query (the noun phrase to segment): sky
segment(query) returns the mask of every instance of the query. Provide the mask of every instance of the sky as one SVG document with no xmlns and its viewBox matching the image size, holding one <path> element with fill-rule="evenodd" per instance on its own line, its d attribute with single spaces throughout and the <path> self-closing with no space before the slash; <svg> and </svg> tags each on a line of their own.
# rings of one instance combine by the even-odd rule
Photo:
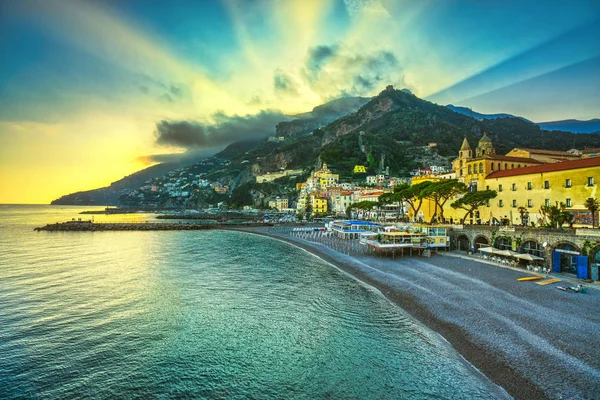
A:
<svg viewBox="0 0 600 400">
<path fill-rule="evenodd" d="M 157 162 L 180 160 L 213 154 L 235 140 L 272 134 L 276 123 L 327 101 L 346 96 L 374 96 L 390 84 L 436 103 L 466 106 L 483 113 L 511 113 L 539 122 L 575 118 L 600 118 L 600 1 L 399 0 L 177 0 L 165 1 L 143 0 L 22 0 L 0 1 L 0 203 L 47 203 L 64 194 L 101 187 Z"/>
</svg>

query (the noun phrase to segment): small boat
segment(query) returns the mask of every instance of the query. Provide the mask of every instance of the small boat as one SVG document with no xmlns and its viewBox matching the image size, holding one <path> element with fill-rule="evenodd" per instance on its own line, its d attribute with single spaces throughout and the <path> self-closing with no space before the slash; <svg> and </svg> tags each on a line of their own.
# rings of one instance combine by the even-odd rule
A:
<svg viewBox="0 0 600 400">
<path fill-rule="evenodd" d="M 557 289 L 561 290 L 566 292 L 567 291 L 567 287 L 561 286 L 556 286 Z"/>
</svg>

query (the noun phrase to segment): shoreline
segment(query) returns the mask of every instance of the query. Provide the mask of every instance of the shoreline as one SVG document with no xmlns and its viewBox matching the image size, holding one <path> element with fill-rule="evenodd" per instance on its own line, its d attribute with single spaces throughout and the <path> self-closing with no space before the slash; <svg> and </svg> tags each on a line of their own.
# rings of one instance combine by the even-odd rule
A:
<svg viewBox="0 0 600 400">
<path fill-rule="evenodd" d="M 237 231 L 256 234 L 283 241 L 309 252 L 360 282 L 377 290 L 392 303 L 399 307 L 420 323 L 438 334 L 446 341 L 475 369 L 484 375 L 493 383 L 514 398 L 532 399 L 570 397 L 570 395 L 562 392 L 549 394 L 540 383 L 536 382 L 535 377 L 528 376 L 516 366 L 512 360 L 492 346 L 483 342 L 472 333 L 479 328 L 446 320 L 444 313 L 438 313 L 427 300 L 387 280 L 384 272 L 386 264 L 394 263 L 391 259 L 380 260 L 344 254 L 317 243 L 306 241 L 302 239 L 268 232 L 262 229 L 245 229 L 240 227 L 231 229 Z M 458 261 L 455 257 L 438 256 L 426 259 L 427 263 L 443 265 L 450 261 Z M 380 263 L 384 266 L 373 266 L 365 263 L 370 260 Z M 509 271 L 512 275 L 519 274 L 526 275 L 526 272 Z M 596 395 L 585 392 L 582 397 L 593 397 Z M 419 257 L 407 258 L 403 260 L 423 260 Z M 460 260 L 466 263 L 477 263 L 476 261 Z M 546 369 L 554 366 L 541 363 Z M 594 389 L 592 382 L 592 391 L 599 391 L 598 387 Z M 547 290 L 552 296 L 555 291 Z M 517 285 L 515 280 L 515 288 L 523 288 Z"/>
<path fill-rule="evenodd" d="M 369 290 L 374 291 L 395 307 L 399 308 L 418 323 L 438 335 L 441 340 L 454 349 L 463 362 L 477 374 L 487 380 L 497 390 L 508 398 L 518 398 L 513 395 L 509 394 L 505 388 L 493 380 L 476 366 L 445 337 L 438 330 L 434 329 L 410 312 L 406 310 L 403 306 L 381 290 L 377 285 L 368 282 L 358 275 L 351 272 L 342 267 L 339 263 L 332 260 L 327 260 L 324 255 L 313 249 L 308 249 L 300 243 L 293 240 L 287 240 L 279 236 L 259 232 L 236 229 L 229 229 L 231 230 L 268 237 L 274 240 L 280 241 L 288 244 L 306 252 L 332 267 L 350 279 Z"/>
</svg>

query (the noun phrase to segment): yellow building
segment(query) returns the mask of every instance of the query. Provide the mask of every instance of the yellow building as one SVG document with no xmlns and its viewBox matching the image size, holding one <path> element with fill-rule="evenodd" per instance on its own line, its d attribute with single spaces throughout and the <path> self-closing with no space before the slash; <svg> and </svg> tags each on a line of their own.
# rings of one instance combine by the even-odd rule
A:
<svg viewBox="0 0 600 400">
<path fill-rule="evenodd" d="M 481 217 L 484 221 L 488 221 L 490 215 L 498 219 L 508 218 L 514 224 L 522 224 L 518 207 L 525 207 L 529 214 L 529 221 L 538 225 L 541 221 L 540 207 L 546 205 L 554 205 L 558 202 L 565 204 L 567 210 L 574 212 L 576 224 L 587 224 L 587 211 L 583 203 L 589 198 L 597 198 L 600 179 L 600 158 L 589 158 L 542 165 L 506 171 L 498 171 L 489 175 L 486 179 L 486 184 L 493 190 L 497 191 L 498 197 L 491 202 L 490 207 L 484 207 L 480 212 Z"/>
<path fill-rule="evenodd" d="M 318 214 L 326 214 L 328 211 L 328 203 L 327 199 L 314 194 L 310 196 L 312 206 L 313 214 L 313 215 Z"/>
<path fill-rule="evenodd" d="M 509 156 L 530 158 L 547 163 L 559 162 L 563 161 L 576 160 L 582 157 L 579 155 L 563 151 L 542 150 L 538 149 L 515 148 L 505 155 Z"/>
<path fill-rule="evenodd" d="M 363 165 L 355 165 L 354 168 L 353 172 L 356 174 L 359 173 L 366 173 L 366 167 Z"/>
<path fill-rule="evenodd" d="M 477 147 L 474 158 L 466 137 L 459 152 L 459 157 L 453 161 L 453 167 L 458 179 L 464 182 L 471 191 L 484 190 L 495 190 L 499 196 L 472 214 L 466 223 L 488 223 L 492 220 L 505 221 L 515 224 L 522 224 L 520 207 L 524 207 L 527 211 L 529 223 L 540 224 L 542 217 L 539 209 L 543 206 L 564 203 L 569 211 L 573 212 L 577 224 L 586 225 L 591 223 L 591 217 L 585 208 L 584 203 L 590 197 L 597 198 L 597 185 L 600 179 L 600 158 L 584 158 L 565 152 L 515 148 L 506 156 L 496 155 L 491 139 L 484 134 Z M 455 199 L 449 199 L 444 208 L 444 215 L 447 221 L 458 223 L 464 216 L 466 211 L 462 209 L 455 210 L 450 206 Z M 417 218 L 429 222 L 435 211 L 435 206 L 432 201 L 424 200 Z M 413 178 L 412 185 L 425 181 L 435 181 L 440 179 L 425 176 Z M 561 161 L 559 157 L 564 157 L 567 161 Z"/>
<path fill-rule="evenodd" d="M 485 132 L 483 136 L 479 141 L 475 153 L 475 157 L 473 157 L 472 150 L 466 138 L 464 140 L 459 153 L 459 157 L 452 162 L 453 169 L 456 173 L 458 179 L 465 183 L 471 190 L 486 189 L 484 181 L 486 176 L 493 172 L 503 170 L 510 170 L 544 163 L 545 162 L 526 156 L 508 156 L 496 155 L 494 145 Z"/>
</svg>

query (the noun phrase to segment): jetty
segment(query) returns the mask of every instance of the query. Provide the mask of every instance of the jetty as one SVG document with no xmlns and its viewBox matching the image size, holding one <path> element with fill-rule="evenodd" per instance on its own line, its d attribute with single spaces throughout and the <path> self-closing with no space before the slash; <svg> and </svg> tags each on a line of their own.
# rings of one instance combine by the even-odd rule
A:
<svg viewBox="0 0 600 400">
<path fill-rule="evenodd" d="M 222 229 L 246 227 L 271 226 L 271 224 L 257 223 L 233 223 L 211 224 L 187 223 L 168 223 L 144 222 L 99 223 L 90 221 L 66 221 L 68 222 L 50 224 L 40 227 L 34 228 L 34 231 L 69 232 L 120 231 L 156 231 L 207 230 Z"/>
</svg>

